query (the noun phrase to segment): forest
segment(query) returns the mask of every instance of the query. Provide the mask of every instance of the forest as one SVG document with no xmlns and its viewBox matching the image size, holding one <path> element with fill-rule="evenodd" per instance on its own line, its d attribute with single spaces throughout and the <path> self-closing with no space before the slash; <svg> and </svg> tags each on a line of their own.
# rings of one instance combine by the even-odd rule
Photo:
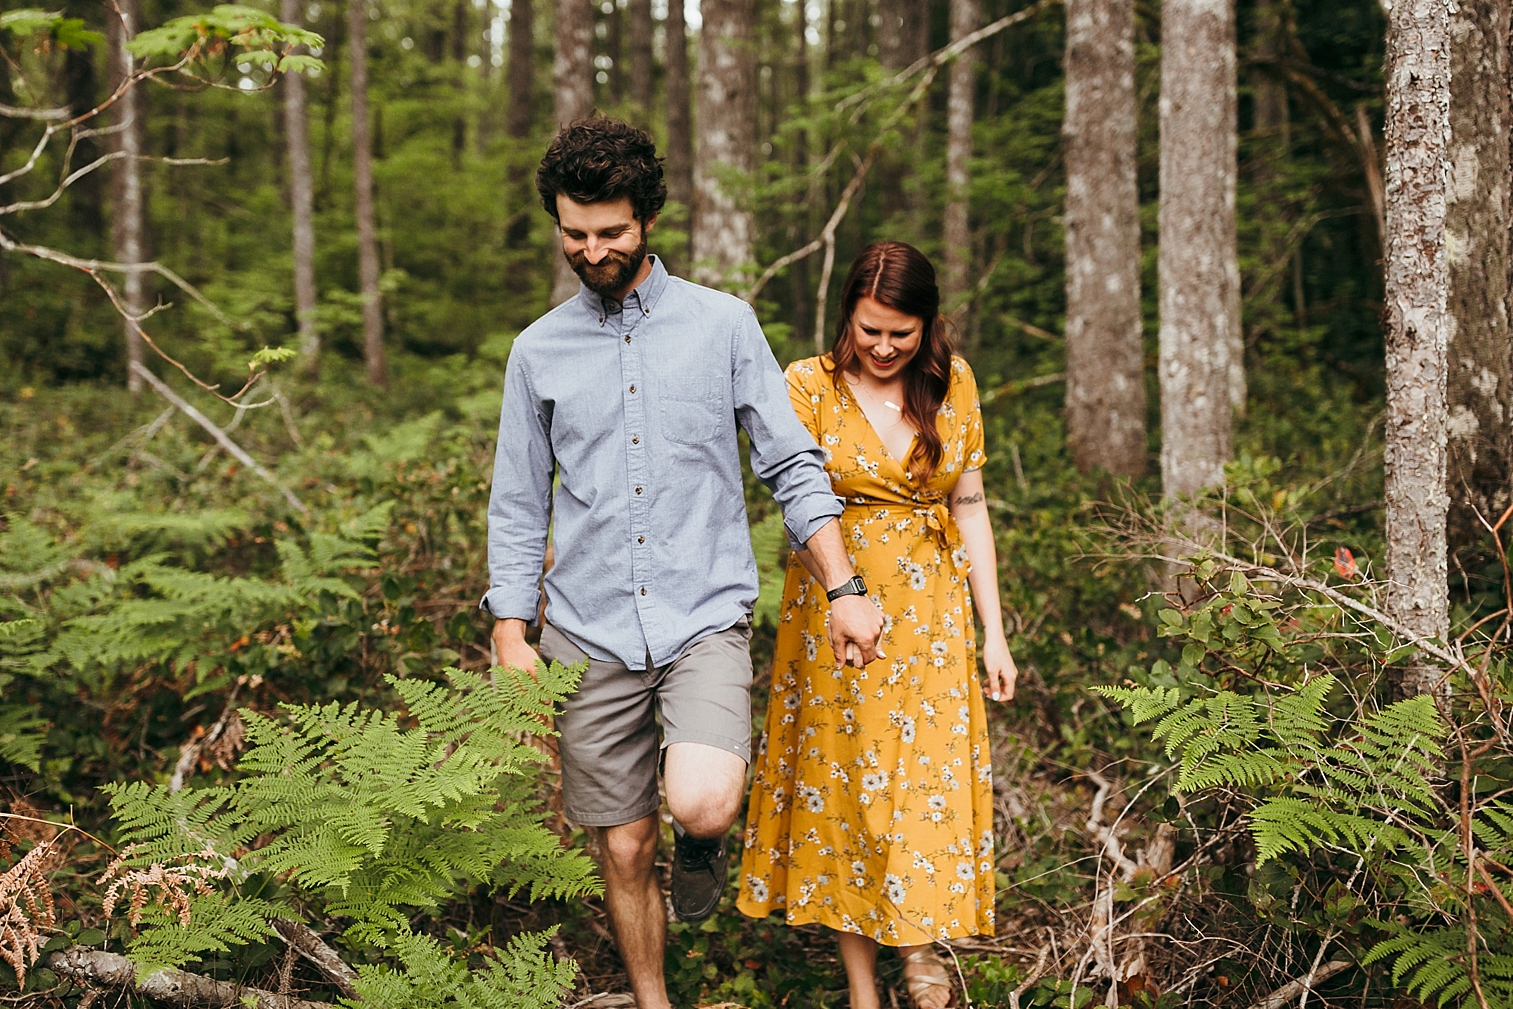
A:
<svg viewBox="0 0 1513 1009">
<path fill-rule="evenodd" d="M 485 518 L 505 364 L 517 333 L 578 286 L 533 186 L 535 166 L 560 126 L 598 111 L 650 129 L 664 157 L 669 201 L 650 243 L 672 272 L 747 299 L 782 365 L 827 347 L 845 268 L 869 241 L 909 241 L 935 261 L 958 345 L 978 377 L 1005 626 L 1021 675 L 1015 700 L 991 707 L 997 933 L 949 944 L 959 1006 L 1062 1009 L 1513 1006 L 1513 581 L 1507 543 L 1513 523 L 1511 0 L 602 0 L 63 0 L 55 11 L 0 3 L 0 1000 L 34 1006 L 632 1007 L 584 832 L 564 819 L 547 714 L 576 684 L 574 670 L 490 668 Z M 844 1007 L 846 977 L 823 930 L 739 915 L 732 887 L 713 919 L 669 926 L 666 977 L 677 1006 Z M 761 728 L 787 544 L 772 496 L 747 470 L 747 505 L 762 582 L 755 618 L 755 732 Z M 883 959 L 884 1004 L 909 1005 L 896 960 Z"/>
</svg>

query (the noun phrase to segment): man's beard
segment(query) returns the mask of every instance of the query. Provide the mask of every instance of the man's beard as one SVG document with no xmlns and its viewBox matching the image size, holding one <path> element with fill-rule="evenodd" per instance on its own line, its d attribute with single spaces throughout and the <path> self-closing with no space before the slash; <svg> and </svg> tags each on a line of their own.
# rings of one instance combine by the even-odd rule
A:
<svg viewBox="0 0 1513 1009">
<path fill-rule="evenodd" d="M 647 239 L 643 229 L 637 248 L 630 254 L 610 250 L 598 264 L 591 264 L 587 261 L 586 252 L 580 251 L 569 256 L 569 263 L 585 285 L 601 297 L 617 298 L 633 280 L 647 257 Z"/>
</svg>

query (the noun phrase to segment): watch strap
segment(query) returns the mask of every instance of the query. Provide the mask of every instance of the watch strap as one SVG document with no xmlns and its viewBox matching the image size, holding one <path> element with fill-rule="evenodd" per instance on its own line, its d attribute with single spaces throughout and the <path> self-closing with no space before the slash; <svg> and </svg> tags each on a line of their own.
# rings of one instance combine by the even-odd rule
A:
<svg viewBox="0 0 1513 1009">
<path fill-rule="evenodd" d="M 867 586 L 860 575 L 855 575 L 850 579 L 834 589 L 826 591 L 827 601 L 833 601 L 843 596 L 850 595 L 867 595 Z"/>
</svg>

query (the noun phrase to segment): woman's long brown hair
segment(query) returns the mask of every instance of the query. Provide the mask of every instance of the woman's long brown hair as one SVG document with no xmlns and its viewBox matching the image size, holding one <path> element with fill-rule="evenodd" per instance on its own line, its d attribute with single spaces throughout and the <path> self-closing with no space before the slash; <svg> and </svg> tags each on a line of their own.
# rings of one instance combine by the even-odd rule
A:
<svg viewBox="0 0 1513 1009">
<path fill-rule="evenodd" d="M 919 250 L 903 242 L 883 241 L 868 245 L 854 261 L 843 286 L 835 341 L 830 353 L 831 377 L 839 394 L 854 395 L 841 384 L 843 372 L 860 371 L 860 357 L 853 334 L 852 315 L 861 297 L 870 297 L 883 305 L 922 321 L 920 350 L 905 367 L 903 415 L 919 433 L 905 465 L 920 485 L 928 482 L 942 459 L 943 449 L 936 418 L 950 385 L 952 344 L 946 321 L 939 313 L 940 294 L 933 265 Z"/>
</svg>

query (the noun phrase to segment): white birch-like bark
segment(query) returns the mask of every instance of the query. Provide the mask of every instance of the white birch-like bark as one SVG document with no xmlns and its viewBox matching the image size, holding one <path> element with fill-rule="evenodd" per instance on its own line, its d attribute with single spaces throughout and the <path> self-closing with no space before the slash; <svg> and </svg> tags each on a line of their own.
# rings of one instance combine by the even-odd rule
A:
<svg viewBox="0 0 1513 1009">
<path fill-rule="evenodd" d="M 1161 461 L 1164 494 L 1171 500 L 1223 484 L 1223 464 L 1230 458 L 1237 383 L 1243 396 L 1235 219 L 1236 154 L 1236 68 L 1233 0 L 1167 0 L 1162 9 L 1162 53 L 1160 115 L 1160 188 L 1158 273 L 1160 316 Z"/>
<path fill-rule="evenodd" d="M 1066 0 L 1065 107 L 1062 156 L 1066 173 L 1066 418 L 1068 443 L 1077 467 L 1084 472 L 1097 468 L 1131 477 L 1144 472 L 1146 452 L 1146 403 L 1140 288 L 1140 239 L 1137 155 L 1133 0 Z"/>
<path fill-rule="evenodd" d="M 946 198 L 943 223 L 944 295 L 948 306 L 958 302 L 967 290 L 971 256 L 968 191 L 975 92 L 975 60 L 970 48 L 958 57 L 950 68 L 947 107 Z M 955 40 L 979 28 L 980 14 L 978 0 L 950 0 L 950 37 Z"/>
<path fill-rule="evenodd" d="M 369 17 L 366 0 L 347 0 L 354 171 L 354 207 L 358 244 L 360 294 L 362 299 L 364 357 L 368 381 L 379 387 L 387 385 L 375 213 L 373 198 L 372 144 L 369 120 L 366 36 Z"/>
<path fill-rule="evenodd" d="M 312 369 L 317 365 L 320 343 L 316 322 L 317 297 L 314 270 L 313 183 L 309 142 L 305 80 L 302 72 L 293 72 L 283 78 L 286 142 L 289 165 L 289 192 L 293 230 L 293 263 L 296 317 L 298 324 L 300 350 L 307 367 Z M 303 20 L 300 0 L 281 0 L 281 18 L 285 23 L 300 24 Z M 298 52 L 303 53 L 306 47 L 299 47 Z"/>
<path fill-rule="evenodd" d="M 594 9 L 591 0 L 557 0 L 554 63 L 554 116 L 559 130 L 575 121 L 592 115 L 594 110 L 593 82 Z M 579 289 L 579 280 L 561 252 L 559 238 L 556 243 L 551 303 L 554 307 L 575 296 Z"/>
<path fill-rule="evenodd" d="M 1493 544 L 1478 516 L 1494 523 L 1509 505 L 1513 463 L 1513 339 L 1509 329 L 1510 150 L 1509 41 L 1513 10 L 1511 0 L 1459 0 L 1459 10 L 1451 22 L 1450 178 L 1447 195 L 1446 240 L 1449 276 L 1447 345 L 1449 550 L 1487 553 Z"/>
<path fill-rule="evenodd" d="M 119 163 L 113 220 L 114 258 L 125 264 L 138 264 L 145 260 L 144 226 L 145 204 L 141 166 L 142 144 L 142 103 L 141 86 L 127 90 L 116 103 L 115 121 L 121 128 L 117 138 L 122 157 Z M 147 312 L 143 272 L 126 272 L 122 282 L 122 301 L 129 318 L 124 324 L 127 365 L 127 389 L 134 394 L 140 392 L 143 383 L 139 373 L 131 366 L 143 362 L 144 344 L 137 331 L 138 321 Z M 139 30 L 137 0 L 118 0 L 119 23 L 113 26 L 113 85 L 134 74 L 134 58 L 125 46 Z"/>
<path fill-rule="evenodd" d="M 731 176 L 745 176 L 753 170 L 756 144 L 756 57 L 754 45 L 756 10 L 755 0 L 703 0 L 699 44 L 697 100 L 697 134 L 694 140 L 693 208 L 691 234 L 692 276 L 697 282 L 713 286 L 730 285 L 753 259 L 753 220 L 732 186 Z"/>
<path fill-rule="evenodd" d="M 1443 638 L 1448 629 L 1446 531 L 1447 361 L 1449 264 L 1445 245 L 1450 134 L 1450 0 L 1394 0 L 1389 13 L 1386 53 L 1386 253 L 1385 260 L 1387 417 L 1386 428 L 1386 543 L 1387 609 L 1391 616 L 1420 636 Z M 1406 669 L 1400 682 L 1405 694 L 1431 691 L 1438 671 L 1416 664 Z"/>
</svg>

